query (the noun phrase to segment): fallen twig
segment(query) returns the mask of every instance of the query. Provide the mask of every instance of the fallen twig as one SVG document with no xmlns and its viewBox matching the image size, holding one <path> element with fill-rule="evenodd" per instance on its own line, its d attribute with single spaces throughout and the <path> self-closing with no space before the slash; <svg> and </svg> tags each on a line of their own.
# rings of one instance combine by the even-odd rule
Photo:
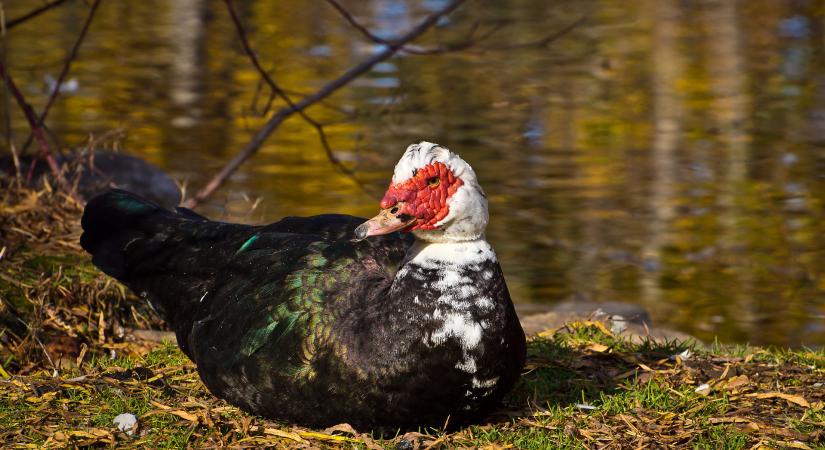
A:
<svg viewBox="0 0 825 450">
<path fill-rule="evenodd" d="M 399 39 L 392 41 L 383 49 L 368 59 L 352 67 L 340 76 L 327 84 L 313 94 L 305 97 L 292 105 L 288 105 L 276 112 L 246 146 L 219 171 L 196 195 L 185 202 L 183 206 L 194 207 L 208 197 L 219 187 L 250 157 L 256 153 L 267 138 L 286 118 L 324 99 L 362 74 L 368 71 L 378 63 L 392 56 L 406 44 L 419 36 L 436 24 L 439 18 L 450 13 L 460 6 L 466 0 L 453 0 L 442 9 L 428 16 L 415 27 Z"/>
</svg>

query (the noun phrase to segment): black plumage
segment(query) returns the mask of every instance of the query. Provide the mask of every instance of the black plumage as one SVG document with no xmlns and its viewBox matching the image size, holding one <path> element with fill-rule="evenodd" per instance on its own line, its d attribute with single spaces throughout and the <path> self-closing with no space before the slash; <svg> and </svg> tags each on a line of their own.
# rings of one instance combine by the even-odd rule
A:
<svg viewBox="0 0 825 450">
<path fill-rule="evenodd" d="M 411 256 L 412 236 L 395 233 L 354 242 L 354 229 L 365 220 L 343 215 L 286 218 L 265 227 L 213 222 L 185 209 L 167 210 L 125 191 L 113 190 L 88 202 L 82 221 L 84 233 L 80 241 L 97 266 L 152 303 L 164 315 L 176 333 L 180 347 L 197 365 L 200 376 L 212 393 L 256 414 L 311 426 L 325 426 L 345 421 L 361 428 L 388 429 L 443 424 L 449 415 L 452 424 L 472 419 L 492 408 L 515 382 L 524 363 L 524 338 L 497 261 L 478 258 L 470 264 L 454 264 L 444 260 L 418 264 Z"/>
</svg>

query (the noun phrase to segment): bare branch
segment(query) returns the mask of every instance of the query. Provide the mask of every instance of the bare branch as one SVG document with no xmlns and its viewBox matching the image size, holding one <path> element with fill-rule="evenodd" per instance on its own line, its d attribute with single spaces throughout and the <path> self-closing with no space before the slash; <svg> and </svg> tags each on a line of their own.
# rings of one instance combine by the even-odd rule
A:
<svg viewBox="0 0 825 450">
<path fill-rule="evenodd" d="M 260 106 L 261 100 L 263 93 L 261 92 L 266 84 L 264 80 L 260 79 L 256 85 L 254 94 L 249 106 L 251 113 L 259 117 L 266 117 L 271 109 L 272 105 L 277 97 L 276 93 L 270 89 L 266 99 L 263 103 L 263 107 Z M 346 117 L 352 119 L 359 115 L 358 111 L 339 106 L 326 100 L 318 102 L 317 105 Z M 282 88 L 283 92 L 292 97 L 299 96 L 300 98 L 309 94 L 306 92 L 300 91 L 293 89 Z M 329 124 L 321 123 L 322 126 Z"/>
<path fill-rule="evenodd" d="M 6 69 L 5 65 L 0 61 L 0 76 L 4 79 L 7 86 L 12 93 L 26 118 L 32 131 L 33 136 L 40 146 L 43 157 L 46 159 L 52 173 L 63 188 L 66 184 L 50 149 L 42 129 L 39 125 L 36 117 L 30 105 L 26 101 L 23 95 L 15 84 L 11 76 Z"/>
<path fill-rule="evenodd" d="M 442 9 L 428 16 L 415 27 L 399 39 L 393 40 L 383 49 L 366 60 L 352 67 L 314 93 L 303 98 L 293 105 L 282 108 L 276 112 L 247 145 L 217 174 L 192 198 L 184 204 L 188 207 L 193 207 L 209 196 L 219 187 L 250 157 L 256 153 L 263 143 L 276 128 L 287 118 L 296 112 L 301 111 L 327 97 L 369 70 L 378 63 L 385 60 L 395 54 L 406 44 L 415 39 L 436 24 L 439 18 L 450 13 L 460 6 L 466 0 L 453 0 Z"/>
<path fill-rule="evenodd" d="M 363 184 L 355 177 L 354 173 L 341 162 L 334 154 L 330 146 L 325 132 L 322 125 L 307 115 L 304 109 L 297 109 L 293 101 L 262 66 L 256 54 L 249 43 L 245 30 L 236 13 L 232 4 L 232 0 L 224 0 L 231 18 L 235 26 L 245 52 L 249 56 L 250 60 L 265 82 L 276 95 L 286 102 L 289 107 L 296 112 L 309 124 L 316 130 L 320 141 L 330 162 L 340 171 L 349 177 L 360 187 L 364 189 Z"/>
<path fill-rule="evenodd" d="M 11 20 L 6 23 L 6 29 L 10 29 L 27 21 L 65 2 L 67 0 L 55 0 L 38 7 L 20 17 Z"/>
<path fill-rule="evenodd" d="M 91 7 L 80 33 L 73 46 L 64 64 L 45 106 L 38 119 L 38 125 L 43 126 L 45 120 L 48 115 L 49 111 L 60 92 L 60 88 L 66 77 L 69 71 L 71 64 L 77 56 L 80 47 L 85 37 L 97 10 L 101 0 L 95 0 Z M 32 133 L 26 140 L 22 148 L 24 152 L 31 142 L 33 135 Z"/>
<path fill-rule="evenodd" d="M 507 50 L 537 47 L 545 47 L 569 33 L 589 19 L 590 15 L 586 14 L 563 28 L 539 40 L 515 44 L 490 47 L 486 47 L 485 50 Z"/>
<path fill-rule="evenodd" d="M 21 178 L 20 171 L 20 163 L 13 138 L 13 133 L 11 125 L 11 109 L 7 79 L 7 76 L 3 76 L 3 105 L 4 118 L 3 123 L 5 131 L 6 144 L 12 156 L 12 160 L 15 170 L 15 177 L 18 184 Z M 5 66 L 7 59 L 7 52 L 6 37 L 7 31 L 5 17 L 5 11 L 2 4 L 0 4 L 0 62 Z"/>
<path fill-rule="evenodd" d="M 429 48 L 410 45 L 402 49 L 402 52 L 413 55 L 434 55 L 454 52 L 466 50 L 480 44 L 488 39 L 501 30 L 504 26 L 500 24 L 492 27 L 488 30 L 476 38 L 475 34 L 478 28 L 477 22 L 470 31 L 465 39 L 459 42 L 445 45 L 441 43 L 439 46 Z"/>
<path fill-rule="evenodd" d="M 491 37 L 503 28 L 503 25 L 496 25 L 479 36 L 475 37 L 478 26 L 477 22 L 465 38 L 459 42 L 445 45 L 441 44 L 436 47 L 422 47 L 411 45 L 404 46 L 399 50 L 405 54 L 416 55 L 435 55 L 466 50 L 477 46 Z M 534 41 L 510 45 L 483 47 L 479 50 L 505 50 L 538 47 L 545 47 L 568 33 L 577 27 L 587 19 L 590 15 L 585 15 L 564 28 L 541 39 Z M 379 44 L 388 45 L 391 42 L 376 35 L 355 19 L 353 15 L 336 0 L 326 0 L 351 26 L 357 30 L 369 40 Z"/>
<path fill-rule="evenodd" d="M 362 24 L 345 8 L 336 0 L 326 0 L 351 26 L 357 30 L 369 40 L 376 43 L 384 45 L 392 45 L 391 41 L 381 38 L 370 31 L 367 27 Z M 417 47 L 405 45 L 399 51 L 411 54 L 422 55 L 444 53 L 461 50 L 475 44 L 471 40 L 472 35 L 475 31 L 475 26 L 465 43 L 450 47 L 440 46 L 436 48 Z M 495 28 L 493 33 L 499 29 Z"/>
<path fill-rule="evenodd" d="M 390 42 L 374 34 L 368 29 L 354 18 L 355 17 L 336 0 L 326 0 L 333 8 L 337 10 L 346 21 L 357 30 L 363 34 L 366 38 L 377 43 L 386 45 L 390 45 Z"/>
</svg>

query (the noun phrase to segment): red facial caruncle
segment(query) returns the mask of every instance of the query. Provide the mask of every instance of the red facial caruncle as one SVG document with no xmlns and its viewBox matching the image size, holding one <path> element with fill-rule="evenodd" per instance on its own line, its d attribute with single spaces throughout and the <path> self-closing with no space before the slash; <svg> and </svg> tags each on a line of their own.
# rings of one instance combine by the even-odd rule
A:
<svg viewBox="0 0 825 450">
<path fill-rule="evenodd" d="M 436 228 L 435 224 L 445 218 L 449 212 L 448 200 L 463 183 L 461 179 L 454 176 L 450 168 L 440 162 L 433 162 L 422 168 L 417 170 L 412 177 L 400 183 L 390 185 L 379 205 L 384 210 L 396 207 L 400 209 L 392 214 L 399 216 L 405 215 L 415 218 L 415 222 L 403 231 L 424 230 L 431 230 Z"/>
</svg>

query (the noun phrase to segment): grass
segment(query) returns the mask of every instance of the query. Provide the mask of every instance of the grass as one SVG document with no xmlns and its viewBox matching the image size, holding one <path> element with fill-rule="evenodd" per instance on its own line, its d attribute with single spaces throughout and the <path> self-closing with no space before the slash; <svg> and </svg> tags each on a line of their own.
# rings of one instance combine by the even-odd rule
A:
<svg viewBox="0 0 825 450">
<path fill-rule="evenodd" d="M 477 425 L 456 429 L 424 429 L 384 438 L 342 425 L 325 430 L 306 429 L 254 417 L 212 396 L 203 386 L 194 367 L 173 343 L 141 340 L 131 329 L 161 329 L 162 323 L 146 306 L 92 267 L 77 246 L 79 206 L 54 192 L 7 190 L 0 202 L 0 383 L 0 441 L 9 448 L 90 446 L 154 448 L 273 447 L 396 449 L 481 448 L 566 449 L 660 447 L 711 449 L 782 448 L 825 449 L 825 353 L 820 350 L 713 345 L 705 349 L 690 343 L 645 341 L 636 344 L 614 336 L 599 322 L 582 322 L 546 332 L 528 343 L 528 364 L 522 379 L 497 412 Z M 112 420 L 122 412 L 137 415 L 139 427 L 132 436 L 116 429 Z"/>
</svg>

